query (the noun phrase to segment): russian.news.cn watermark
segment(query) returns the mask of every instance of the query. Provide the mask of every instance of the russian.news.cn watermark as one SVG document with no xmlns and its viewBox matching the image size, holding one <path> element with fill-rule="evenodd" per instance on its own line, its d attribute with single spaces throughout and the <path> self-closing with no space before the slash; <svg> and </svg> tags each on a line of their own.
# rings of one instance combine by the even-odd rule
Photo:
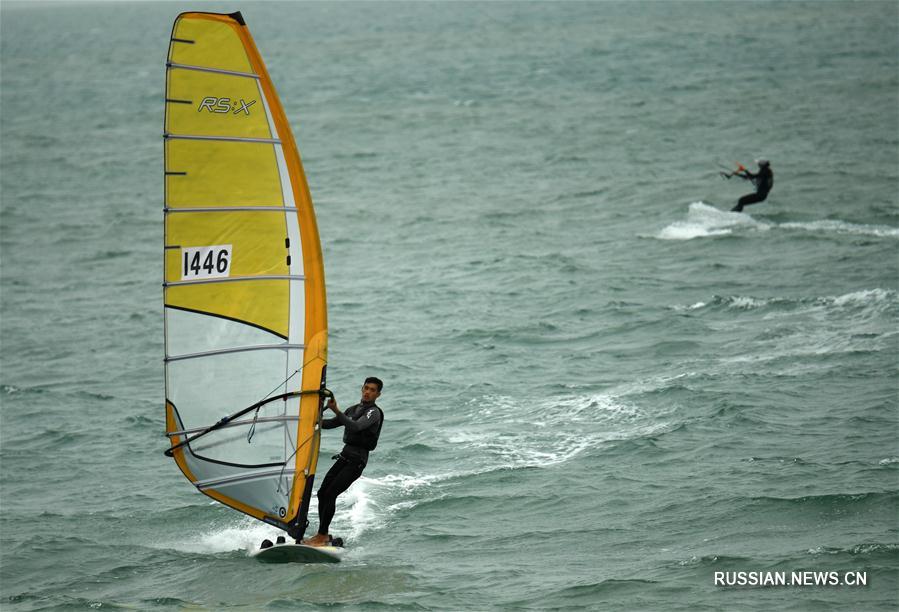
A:
<svg viewBox="0 0 899 612">
<path fill-rule="evenodd" d="M 802 570 L 799 571 L 714 571 L 714 586 L 725 587 L 863 587 L 868 585 L 867 571 L 820 571 Z"/>
</svg>

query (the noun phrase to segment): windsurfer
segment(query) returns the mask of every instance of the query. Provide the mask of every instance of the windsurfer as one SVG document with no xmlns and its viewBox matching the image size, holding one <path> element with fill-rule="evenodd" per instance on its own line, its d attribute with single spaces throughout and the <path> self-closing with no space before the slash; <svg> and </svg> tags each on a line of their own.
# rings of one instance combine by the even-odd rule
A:
<svg viewBox="0 0 899 612">
<path fill-rule="evenodd" d="M 313 546 L 325 546 L 330 543 L 329 526 L 335 512 L 337 497 L 349 488 L 352 483 L 360 477 L 367 464 L 369 452 L 376 447 L 383 423 L 383 412 L 375 403 L 383 388 L 383 382 L 375 377 L 368 377 L 362 386 L 360 402 L 341 413 L 336 401 L 332 396 L 326 407 L 334 412 L 335 417 L 322 420 L 321 429 L 331 429 L 341 426 L 345 428 L 343 439 L 344 446 L 341 452 L 333 458 L 337 459 L 325 477 L 317 494 L 318 499 L 319 525 L 317 534 L 301 543 Z"/>
<path fill-rule="evenodd" d="M 770 168 L 770 164 L 768 160 L 762 159 L 756 160 L 759 167 L 758 173 L 753 174 L 741 166 L 739 170 L 731 174 L 750 181 L 756 186 L 756 192 L 741 197 L 735 207 L 730 210 L 741 213 L 745 206 L 758 203 L 764 201 L 773 186 L 773 173 Z"/>
</svg>

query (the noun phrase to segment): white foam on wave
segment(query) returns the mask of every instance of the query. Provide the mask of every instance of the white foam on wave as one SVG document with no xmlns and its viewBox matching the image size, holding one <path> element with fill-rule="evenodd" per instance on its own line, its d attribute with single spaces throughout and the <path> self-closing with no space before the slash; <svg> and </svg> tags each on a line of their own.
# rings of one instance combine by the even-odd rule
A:
<svg viewBox="0 0 899 612">
<path fill-rule="evenodd" d="M 189 535 L 174 541 L 157 543 L 150 545 L 158 548 L 176 550 L 181 552 L 197 554 L 217 554 L 238 551 L 249 552 L 257 548 L 264 539 L 275 540 L 279 535 L 284 536 L 284 532 L 249 517 L 242 517 L 225 527 L 210 527 L 208 530 Z"/>
<path fill-rule="evenodd" d="M 801 313 L 831 309 L 860 308 L 871 308 L 878 312 L 881 308 L 899 304 L 899 295 L 895 291 L 879 288 L 859 290 L 836 296 L 826 296 L 814 298 L 798 298 L 780 297 L 760 298 L 752 296 L 742 296 L 716 297 L 710 302 L 697 302 L 691 305 L 676 305 L 671 308 L 678 311 L 691 311 L 700 310 L 711 305 L 722 305 L 729 309 L 744 310 L 751 310 L 762 309 L 774 306 L 794 307 L 785 316 L 792 316 L 796 312 Z"/>
<path fill-rule="evenodd" d="M 787 358 L 793 359 L 794 368 L 810 367 L 812 363 L 802 359 L 845 353 L 891 350 L 896 333 L 893 313 L 899 305 L 899 294 L 894 291 L 877 288 L 855 291 L 841 295 L 799 299 L 773 298 L 759 301 L 756 307 L 762 309 L 762 318 L 770 330 L 783 332 L 763 335 L 743 354 L 722 359 L 730 363 L 760 363 Z M 776 306 L 767 312 L 763 309 L 770 306 Z M 731 299 L 730 308 L 735 301 Z"/>
<path fill-rule="evenodd" d="M 656 234 L 655 238 L 663 240 L 691 240 L 697 238 L 714 237 L 732 234 L 736 229 L 748 229 L 759 231 L 774 229 L 781 229 L 821 234 L 872 236 L 882 238 L 899 238 L 899 228 L 887 226 L 858 224 L 839 220 L 820 220 L 805 222 L 787 222 L 779 224 L 769 224 L 758 221 L 745 212 L 739 213 L 722 210 L 700 201 L 690 203 L 686 219 L 668 225 Z"/>
<path fill-rule="evenodd" d="M 777 301 L 777 299 L 756 298 L 748 296 L 735 296 L 729 299 L 728 307 L 744 310 L 750 310 L 764 307 Z"/>
<path fill-rule="evenodd" d="M 738 227 L 760 230 L 770 229 L 768 225 L 757 221 L 747 214 L 720 210 L 702 202 L 695 202 L 690 204 L 686 220 L 672 223 L 661 230 L 655 237 L 664 240 L 689 240 L 697 238 L 722 236 L 730 234 Z"/>
<path fill-rule="evenodd" d="M 361 477 L 342 495 L 338 499 L 337 511 L 332 525 L 331 532 L 340 535 L 349 541 L 357 541 L 362 533 L 372 526 L 383 526 L 383 519 L 379 519 L 382 513 L 380 507 L 371 494 L 371 479 Z"/>
<path fill-rule="evenodd" d="M 798 230 L 819 233 L 829 233 L 872 236 L 877 237 L 882 237 L 899 238 L 899 228 L 895 228 L 887 226 L 881 226 L 857 224 L 836 220 L 822 220 L 802 223 L 800 222 L 790 222 L 781 224 L 778 226 L 785 229 Z"/>
<path fill-rule="evenodd" d="M 625 389 L 590 395 L 526 402 L 507 396 L 493 396 L 477 400 L 466 408 L 474 414 L 470 426 L 462 426 L 447 434 L 449 443 L 464 447 L 471 458 L 487 469 L 505 468 L 544 467 L 567 462 L 588 450 L 609 441 L 644 435 L 665 425 L 647 415 L 637 406 L 624 398 Z"/>
<path fill-rule="evenodd" d="M 526 401 L 508 396 L 491 396 L 473 400 L 459 409 L 471 415 L 470 425 L 460 425 L 448 431 L 434 433 L 443 436 L 444 446 L 460 459 L 446 462 L 446 469 L 428 473 L 397 473 L 371 478 L 363 476 L 340 498 L 332 530 L 357 542 L 364 533 L 386 528 L 396 513 L 410 510 L 422 502 L 438 500 L 453 494 L 442 483 L 505 469 L 553 466 L 569 461 L 586 451 L 607 442 L 657 433 L 670 425 L 652 417 L 622 397 L 668 382 L 654 381 L 605 393 L 534 401 Z"/>
<path fill-rule="evenodd" d="M 176 540 L 150 545 L 157 548 L 175 550 L 186 553 L 199 554 L 217 554 L 240 551 L 248 554 L 257 549 L 265 538 L 274 542 L 279 536 L 288 537 L 285 532 L 247 516 L 241 516 L 224 527 L 218 526 Z M 371 528 L 377 529 L 386 525 L 383 509 L 371 490 L 377 486 L 377 481 L 363 476 L 338 498 L 336 512 L 330 528 L 331 533 L 339 535 L 349 542 L 358 541 L 361 534 Z M 313 494 L 308 515 L 310 523 L 306 535 L 314 534 L 318 524 L 317 500 Z"/>
<path fill-rule="evenodd" d="M 823 298 L 822 299 L 838 307 L 878 305 L 897 301 L 898 294 L 893 291 L 880 288 L 861 290 L 835 297 Z"/>
</svg>

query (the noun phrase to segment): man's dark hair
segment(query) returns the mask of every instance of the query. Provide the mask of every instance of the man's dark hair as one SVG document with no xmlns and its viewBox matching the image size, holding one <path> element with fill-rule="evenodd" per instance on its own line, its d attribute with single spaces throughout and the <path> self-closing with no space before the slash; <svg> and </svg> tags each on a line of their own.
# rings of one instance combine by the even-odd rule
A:
<svg viewBox="0 0 899 612">
<path fill-rule="evenodd" d="M 378 388 L 378 392 L 381 392 L 383 388 L 383 381 L 376 377 L 369 377 L 365 379 L 364 384 L 370 384 L 368 383 L 375 384 Z"/>
</svg>

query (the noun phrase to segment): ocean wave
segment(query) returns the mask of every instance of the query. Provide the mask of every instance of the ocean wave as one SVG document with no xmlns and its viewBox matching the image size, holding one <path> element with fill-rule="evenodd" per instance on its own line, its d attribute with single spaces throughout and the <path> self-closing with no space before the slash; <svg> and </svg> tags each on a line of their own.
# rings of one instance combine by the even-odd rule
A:
<svg viewBox="0 0 899 612">
<path fill-rule="evenodd" d="M 658 232 L 654 237 L 663 240 L 691 240 L 697 238 L 716 237 L 725 236 L 733 233 L 736 228 L 746 228 L 759 231 L 764 231 L 770 229 L 769 225 L 757 221 L 747 214 L 723 211 L 702 202 L 695 202 L 689 205 L 687 219 L 670 224 Z"/>
<path fill-rule="evenodd" d="M 745 213 L 739 213 L 722 210 L 701 201 L 690 203 L 686 219 L 669 224 L 657 233 L 654 237 L 661 240 L 691 240 L 697 238 L 728 236 L 738 230 L 765 231 L 776 229 L 805 232 L 816 236 L 825 237 L 844 235 L 869 236 L 879 238 L 899 238 L 899 228 L 889 226 L 860 224 L 837 220 L 820 220 L 801 222 L 770 223 L 758 220 Z"/>
<path fill-rule="evenodd" d="M 723 314 L 729 316 L 736 311 L 744 312 L 759 319 L 758 324 L 763 326 L 754 336 L 751 351 L 720 357 L 723 363 L 765 362 L 788 358 L 829 356 L 843 354 L 874 353 L 891 350 L 896 336 L 894 321 L 899 312 L 899 293 L 888 288 L 859 289 L 839 296 L 797 297 L 714 296 L 711 300 L 671 307 L 675 310 L 701 316 Z"/>
<path fill-rule="evenodd" d="M 896 557 L 899 553 L 899 543 L 863 543 L 847 548 L 820 546 L 808 550 L 807 553 L 814 556 L 825 555 L 843 555 L 869 557 L 879 556 Z"/>
<path fill-rule="evenodd" d="M 462 424 L 447 433 L 447 442 L 452 445 L 459 445 L 485 469 L 492 469 L 498 466 L 509 468 L 543 467 L 565 463 L 587 451 L 608 442 L 652 435 L 668 427 L 667 423 L 645 413 L 625 396 L 635 392 L 634 388 L 626 387 L 608 393 L 547 399 L 535 401 L 524 401 L 508 396 L 489 396 L 471 401 L 463 410 L 475 417 L 468 420 L 478 426 Z M 550 426 L 563 420 L 574 427 L 563 429 Z"/>
<path fill-rule="evenodd" d="M 422 505 L 451 503 L 458 501 L 449 491 L 453 483 L 494 473 L 533 469 L 542 469 L 570 461 L 590 450 L 612 442 L 644 439 L 671 429 L 671 424 L 659 415 L 649 415 L 626 397 L 670 382 L 666 379 L 626 386 L 606 393 L 527 401 L 507 396 L 490 395 L 471 400 L 459 408 L 458 423 L 437 434 L 443 438 L 445 448 L 455 448 L 466 459 L 445 469 L 422 473 L 394 473 L 376 477 L 362 476 L 338 501 L 338 512 L 334 522 L 336 533 L 345 534 L 349 541 L 357 540 L 366 532 L 385 528 L 397 515 Z M 573 426 L 564 430 L 551 426 L 563 419 Z"/>
<path fill-rule="evenodd" d="M 874 504 L 886 507 L 899 501 L 899 491 L 874 491 L 872 492 L 850 493 L 842 493 L 802 496 L 793 498 L 785 497 L 761 496 L 749 498 L 750 504 L 757 506 L 765 506 L 773 509 L 782 506 L 798 508 L 805 510 L 821 508 L 831 512 L 836 512 L 841 508 L 853 507 L 862 504 Z"/>
<path fill-rule="evenodd" d="M 128 415 L 123 420 L 127 425 L 135 428 L 136 429 L 143 429 L 158 428 L 159 424 L 158 420 L 141 414 L 139 415 Z"/>
<path fill-rule="evenodd" d="M 94 437 L 93 433 L 87 430 L 77 431 L 48 428 L 44 430 L 28 434 L 22 434 L 16 437 L 13 442 L 6 443 L 5 451 L 11 456 L 22 456 L 26 453 L 40 452 L 47 449 L 51 449 L 58 454 L 62 449 L 77 448 L 86 441 Z"/>
<path fill-rule="evenodd" d="M 881 309 L 885 307 L 899 307 L 899 293 L 890 289 L 874 288 L 872 289 L 863 289 L 841 295 L 806 298 L 737 296 L 714 296 L 708 301 L 702 301 L 687 305 L 676 305 L 671 308 L 680 311 L 698 311 L 706 309 L 755 310 L 768 309 L 786 311 L 804 308 L 825 309 L 829 308 L 837 310 L 841 309 L 868 308 Z"/>
<path fill-rule="evenodd" d="M 564 609 L 596 609 L 599 603 L 609 603 L 609 597 L 617 603 L 609 609 L 636 607 L 632 605 L 623 605 L 620 598 L 635 597 L 639 598 L 645 595 L 648 591 L 660 588 L 660 584 L 654 580 L 638 578 L 611 578 L 592 582 L 584 582 L 554 589 L 538 598 L 518 599 L 502 603 L 504 608 L 547 609 L 559 610 Z"/>
<path fill-rule="evenodd" d="M 6 395 L 13 396 L 24 395 L 22 396 L 35 395 L 39 395 L 47 393 L 51 390 L 43 387 L 20 387 L 9 384 L 3 384 L 0 388 L 0 392 Z"/>
<path fill-rule="evenodd" d="M 67 595 L 47 595 L 45 589 L 38 594 L 27 592 L 9 596 L 3 600 L 11 604 L 29 604 L 32 610 L 79 610 L 92 609 L 133 610 L 133 605 L 120 605 L 115 602 Z"/>
<path fill-rule="evenodd" d="M 788 222 L 777 225 L 784 229 L 805 231 L 823 235 L 836 234 L 843 234 L 895 238 L 899 238 L 899 228 L 884 226 L 857 224 L 836 220 L 822 220 L 807 222 Z"/>
<path fill-rule="evenodd" d="M 225 527 L 211 527 L 204 530 L 187 535 L 181 534 L 175 539 L 148 543 L 149 547 L 164 550 L 174 550 L 182 553 L 208 555 L 236 552 L 242 551 L 248 554 L 257 548 L 264 539 L 275 540 L 279 535 L 283 536 L 284 532 L 252 518 L 243 516 Z"/>
<path fill-rule="evenodd" d="M 676 562 L 676 565 L 682 567 L 709 567 L 717 569 L 723 569 L 733 567 L 745 567 L 751 564 L 753 560 L 749 557 L 720 555 L 695 555 L 687 559 L 683 559 Z"/>
</svg>

